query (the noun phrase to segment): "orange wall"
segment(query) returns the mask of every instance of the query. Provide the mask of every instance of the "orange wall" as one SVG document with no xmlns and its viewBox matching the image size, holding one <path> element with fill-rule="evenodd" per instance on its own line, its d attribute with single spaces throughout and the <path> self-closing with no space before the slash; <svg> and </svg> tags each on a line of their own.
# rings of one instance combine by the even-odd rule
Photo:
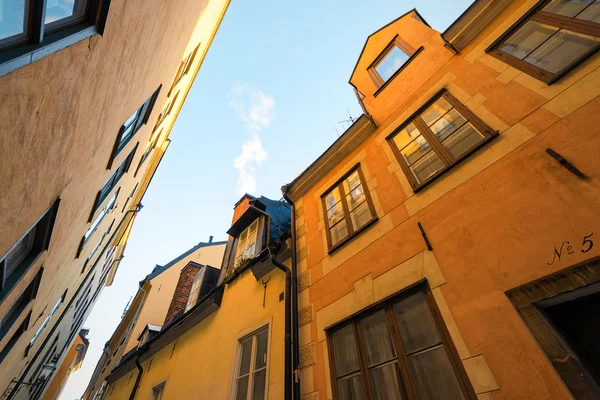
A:
<svg viewBox="0 0 600 400">
<path fill-rule="evenodd" d="M 302 394 L 317 393 L 320 399 L 332 399 L 324 329 L 376 300 L 379 286 L 396 292 L 424 276 L 435 286 L 435 296 L 476 393 L 486 399 L 567 399 L 571 396 L 504 293 L 513 288 L 600 255 L 598 244 L 586 254 L 579 251 L 550 265 L 555 247 L 566 240 L 579 244 L 586 234 L 600 235 L 600 164 L 598 157 L 600 146 L 600 54 L 596 54 L 554 85 L 546 85 L 483 53 L 486 45 L 524 13 L 532 2 L 512 2 L 469 47 L 456 56 L 444 47 L 440 35 L 408 15 L 370 38 L 352 81 L 365 96 L 364 102 L 379 128 L 296 201 L 300 281 L 308 283 L 299 294 L 302 320 L 300 331 L 301 354 L 306 355 L 301 370 Z M 500 135 L 417 194 L 412 191 L 385 138 L 442 87 L 449 91 Z M 328 255 L 320 195 L 359 161 L 377 211 L 378 221 L 339 249 Z M 365 69 L 397 33 L 415 47 L 425 46 L 425 50 L 375 98 L 375 87 Z M 577 178 L 545 153 L 550 146 L 591 178 L 587 181 Z M 429 253 L 416 223 L 421 222 L 434 249 Z M 410 269 L 411 262 L 421 257 L 423 270 Z M 471 360 L 483 361 L 474 368 Z"/>
<path fill-rule="evenodd" d="M 79 345 L 85 345 L 80 335 L 77 335 L 72 345 L 51 382 L 43 398 L 45 400 L 53 400 L 58 398 L 71 373 L 74 366 L 73 363 L 78 354 L 77 347 Z"/>
</svg>

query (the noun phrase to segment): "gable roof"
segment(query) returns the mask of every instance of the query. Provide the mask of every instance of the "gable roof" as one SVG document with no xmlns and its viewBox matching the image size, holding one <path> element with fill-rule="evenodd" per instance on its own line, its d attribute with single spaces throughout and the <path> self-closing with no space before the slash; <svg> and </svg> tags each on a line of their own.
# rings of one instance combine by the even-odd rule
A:
<svg viewBox="0 0 600 400">
<path fill-rule="evenodd" d="M 362 49 L 349 79 L 349 83 L 354 86 L 351 81 L 355 73 L 359 63 L 362 57 L 368 43 L 371 38 L 378 33 L 399 20 L 411 14 L 411 13 L 415 13 L 419 20 L 425 24 L 426 26 L 430 27 L 430 26 L 417 10 L 415 7 L 377 30 L 368 36 Z"/>
<path fill-rule="evenodd" d="M 222 245 L 227 244 L 227 241 L 220 241 L 218 242 L 210 242 L 212 243 L 202 242 L 198 243 L 198 244 L 180 255 L 163 266 L 157 264 L 153 269 L 151 273 L 146 276 L 145 280 L 151 280 L 177 263 L 200 248 Z"/>
</svg>

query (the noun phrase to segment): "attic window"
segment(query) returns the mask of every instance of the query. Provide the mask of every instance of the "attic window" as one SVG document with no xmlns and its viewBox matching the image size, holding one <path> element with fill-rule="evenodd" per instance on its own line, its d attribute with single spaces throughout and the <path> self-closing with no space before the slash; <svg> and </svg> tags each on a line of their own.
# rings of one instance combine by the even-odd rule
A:
<svg viewBox="0 0 600 400">
<path fill-rule="evenodd" d="M 378 89 L 374 94 L 376 96 L 379 92 L 383 88 L 408 65 L 423 48 L 415 49 L 396 35 L 388 45 L 383 50 L 368 68 L 369 73 Z"/>
</svg>

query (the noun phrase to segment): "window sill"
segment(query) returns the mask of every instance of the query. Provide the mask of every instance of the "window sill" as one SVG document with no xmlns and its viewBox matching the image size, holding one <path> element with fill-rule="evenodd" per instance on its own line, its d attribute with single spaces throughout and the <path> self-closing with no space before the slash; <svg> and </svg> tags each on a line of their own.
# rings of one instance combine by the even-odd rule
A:
<svg viewBox="0 0 600 400">
<path fill-rule="evenodd" d="M 0 77 L 60 50 L 65 48 L 91 36 L 99 32 L 96 25 L 89 22 L 83 22 L 70 27 L 47 36 L 43 42 L 39 44 L 25 44 L 6 51 L 0 54 Z"/>
<path fill-rule="evenodd" d="M 475 146 L 460 157 L 451 165 L 440 171 L 434 175 L 430 177 L 420 184 L 412 187 L 415 194 L 419 192 L 448 172 L 461 163 L 465 159 L 487 144 L 495 138 L 499 136 L 499 131 L 496 132 L 477 145 Z"/>
<path fill-rule="evenodd" d="M 356 237 L 365 231 L 372 226 L 379 220 L 378 217 L 375 217 L 372 219 L 356 231 L 339 242 L 329 248 L 328 255 L 330 255 L 335 252 Z"/>
<path fill-rule="evenodd" d="M 391 82 L 393 80 L 425 49 L 422 45 L 421 47 L 416 50 L 411 57 L 407 59 L 407 60 L 397 71 L 374 92 L 373 97 L 377 97 Z"/>
</svg>

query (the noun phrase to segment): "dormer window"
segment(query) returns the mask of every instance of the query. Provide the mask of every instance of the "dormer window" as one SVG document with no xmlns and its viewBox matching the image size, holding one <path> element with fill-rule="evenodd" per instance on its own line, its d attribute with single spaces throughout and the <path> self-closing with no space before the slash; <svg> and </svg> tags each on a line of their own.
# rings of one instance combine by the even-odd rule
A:
<svg viewBox="0 0 600 400">
<path fill-rule="evenodd" d="M 197 272 L 193 280 L 192 285 L 186 306 L 185 311 L 186 313 L 190 309 L 195 306 L 198 300 L 199 295 L 202 282 L 205 274 L 206 268 L 203 268 Z"/>
<path fill-rule="evenodd" d="M 383 50 L 368 68 L 369 73 L 378 89 L 374 94 L 375 96 L 412 60 L 423 48 L 415 49 L 405 42 L 396 36 Z"/>
<path fill-rule="evenodd" d="M 238 241 L 235 261 L 233 266 L 238 267 L 242 260 L 251 258 L 256 255 L 256 251 L 259 246 L 257 244 L 258 233 L 259 223 L 259 219 L 255 219 L 238 237 Z"/>
<path fill-rule="evenodd" d="M 375 67 L 376 71 L 384 82 L 390 79 L 394 74 L 397 71 L 402 67 L 409 57 L 405 52 L 395 45 L 393 45 L 384 56 L 381 60 Z"/>
</svg>

